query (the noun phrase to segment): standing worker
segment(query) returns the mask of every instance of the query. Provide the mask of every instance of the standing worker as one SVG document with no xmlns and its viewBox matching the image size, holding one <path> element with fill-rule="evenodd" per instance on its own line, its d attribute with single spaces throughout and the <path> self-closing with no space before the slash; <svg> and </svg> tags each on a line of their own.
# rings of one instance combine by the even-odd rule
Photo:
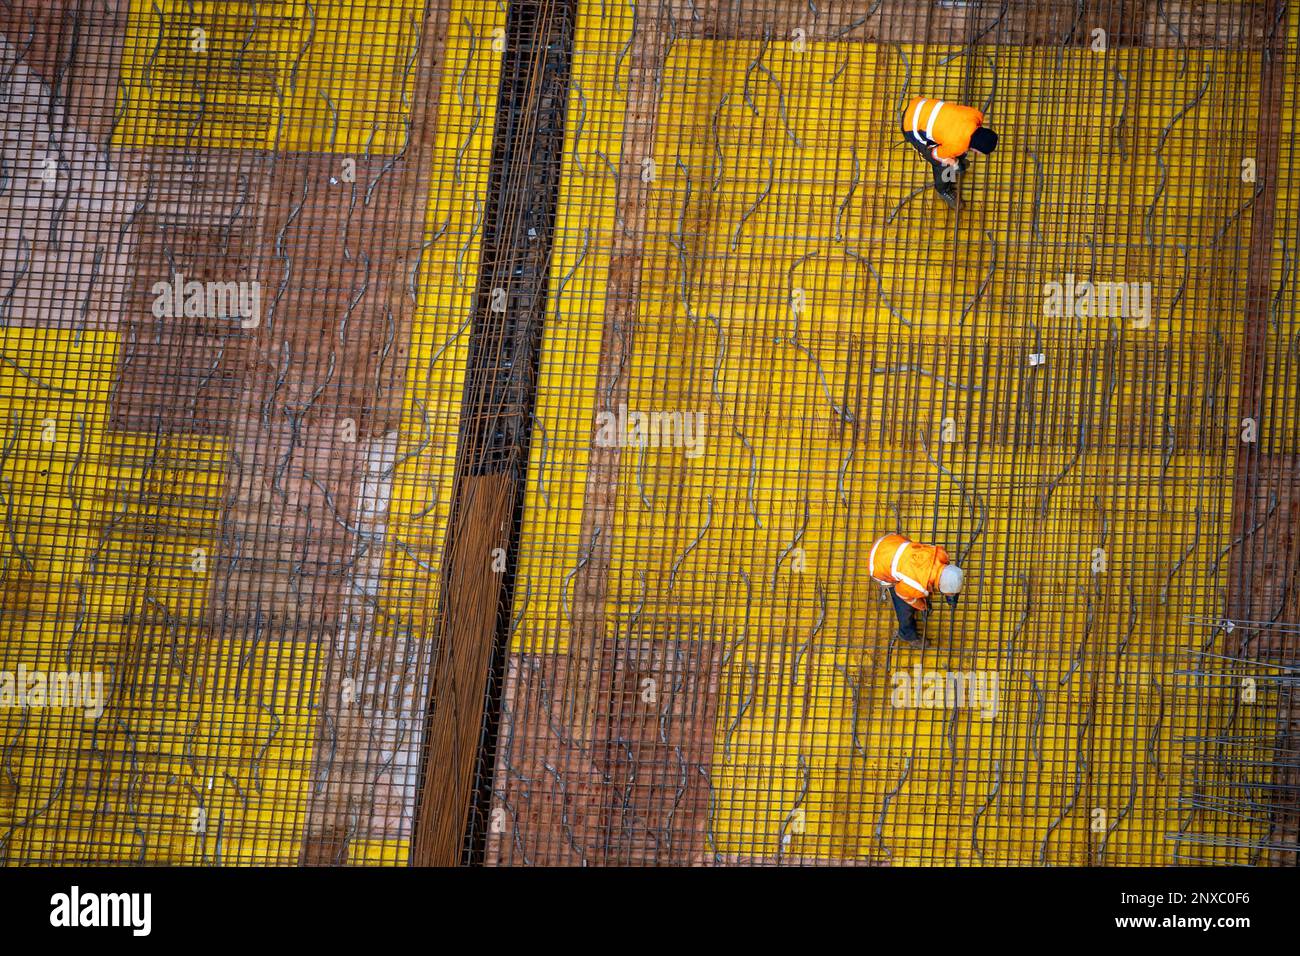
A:
<svg viewBox="0 0 1300 956">
<path fill-rule="evenodd" d="M 976 109 L 935 99 L 918 97 L 910 101 L 902 116 L 902 130 L 906 139 L 931 165 L 936 189 L 941 198 L 955 209 L 958 204 L 957 180 L 966 167 L 966 155 L 970 148 L 983 155 L 992 154 L 999 139 L 994 131 L 983 126 L 984 114 Z"/>
<path fill-rule="evenodd" d="M 943 547 L 915 543 L 900 534 L 890 533 L 878 539 L 872 547 L 869 558 L 869 571 L 872 578 L 889 590 L 899 622 L 899 637 L 913 646 L 922 646 L 923 641 L 916 624 L 916 613 L 928 611 L 928 598 L 937 586 L 950 606 L 956 606 L 957 598 L 964 584 L 964 572 L 952 562 Z"/>
</svg>

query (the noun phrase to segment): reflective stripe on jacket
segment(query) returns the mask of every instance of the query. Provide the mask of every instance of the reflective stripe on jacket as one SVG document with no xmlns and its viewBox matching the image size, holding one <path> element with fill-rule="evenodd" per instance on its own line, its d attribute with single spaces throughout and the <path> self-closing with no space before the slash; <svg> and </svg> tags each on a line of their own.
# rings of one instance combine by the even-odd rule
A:
<svg viewBox="0 0 1300 956">
<path fill-rule="evenodd" d="M 941 547 L 914 543 L 900 534 L 891 533 L 883 536 L 874 543 L 869 556 L 869 571 L 872 578 L 883 585 L 894 588 L 899 597 L 918 610 L 926 610 L 928 596 L 937 588 L 941 570 L 951 562 L 948 553 Z"/>
<path fill-rule="evenodd" d="M 919 143 L 931 147 L 931 155 L 939 161 L 953 161 L 968 151 L 973 133 L 982 126 L 984 117 L 981 111 L 968 107 L 930 98 L 916 97 L 909 103 L 904 113 L 904 129 L 912 134 Z"/>
</svg>

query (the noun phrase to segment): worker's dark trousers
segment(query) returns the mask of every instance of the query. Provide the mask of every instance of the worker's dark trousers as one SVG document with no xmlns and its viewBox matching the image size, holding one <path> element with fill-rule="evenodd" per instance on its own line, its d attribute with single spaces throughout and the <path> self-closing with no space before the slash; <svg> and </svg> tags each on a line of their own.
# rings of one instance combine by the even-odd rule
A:
<svg viewBox="0 0 1300 956">
<path fill-rule="evenodd" d="M 920 635 L 917 626 L 917 611 L 897 594 L 896 589 L 890 588 L 889 591 L 899 623 L 899 634 L 901 639 L 911 642 L 916 642 L 920 640 Z"/>
<path fill-rule="evenodd" d="M 917 137 L 909 131 L 904 128 L 904 135 L 907 141 L 927 162 L 931 167 L 936 189 L 943 193 L 953 193 L 956 189 L 956 180 L 950 181 L 944 179 L 945 164 L 933 158 L 930 152 L 930 148 L 918 141 Z"/>
</svg>

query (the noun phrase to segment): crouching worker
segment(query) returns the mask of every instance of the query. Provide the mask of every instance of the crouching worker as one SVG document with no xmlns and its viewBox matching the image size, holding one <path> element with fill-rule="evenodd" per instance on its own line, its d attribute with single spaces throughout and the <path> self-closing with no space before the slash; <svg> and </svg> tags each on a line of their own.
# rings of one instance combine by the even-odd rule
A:
<svg viewBox="0 0 1300 956">
<path fill-rule="evenodd" d="M 957 180 L 966 168 L 968 150 L 983 155 L 992 154 L 999 138 L 991 129 L 983 126 L 984 114 L 973 108 L 919 96 L 910 101 L 902 116 L 902 131 L 906 139 L 932 167 L 936 191 L 945 202 L 956 209 L 958 202 Z"/>
<path fill-rule="evenodd" d="M 964 582 L 964 575 L 961 569 L 951 562 L 947 552 L 941 547 L 915 543 L 900 534 L 892 533 L 879 538 L 870 550 L 869 565 L 871 577 L 889 591 L 899 623 L 899 638 L 910 644 L 922 647 L 923 639 L 918 630 L 916 615 L 927 611 L 929 595 L 937 588 L 954 607 Z"/>
</svg>

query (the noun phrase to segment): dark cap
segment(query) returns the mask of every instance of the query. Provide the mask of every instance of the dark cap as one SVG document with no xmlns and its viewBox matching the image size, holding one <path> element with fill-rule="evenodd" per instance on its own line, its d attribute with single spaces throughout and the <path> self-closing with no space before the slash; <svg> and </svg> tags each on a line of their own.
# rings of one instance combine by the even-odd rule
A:
<svg viewBox="0 0 1300 956">
<path fill-rule="evenodd" d="M 969 146 L 984 154 L 990 154 L 995 150 L 998 140 L 997 134 L 992 130 L 986 127 L 978 127 L 972 135 Z"/>
</svg>

